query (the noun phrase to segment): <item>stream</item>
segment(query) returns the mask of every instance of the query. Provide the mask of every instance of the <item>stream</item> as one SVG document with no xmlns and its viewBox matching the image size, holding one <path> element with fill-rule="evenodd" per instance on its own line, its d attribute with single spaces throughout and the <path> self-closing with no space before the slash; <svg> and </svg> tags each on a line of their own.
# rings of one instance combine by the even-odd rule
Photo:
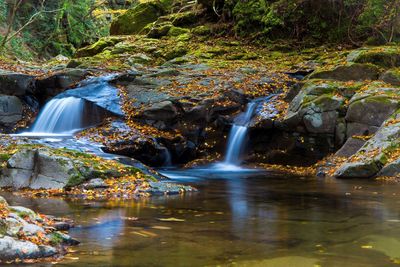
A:
<svg viewBox="0 0 400 267">
<path fill-rule="evenodd" d="M 366 181 L 354 181 L 289 177 L 278 173 L 260 172 L 218 172 L 207 169 L 160 171 L 179 182 L 196 186 L 200 191 L 190 194 L 132 200 L 116 200 L 102 201 L 55 199 L 31 199 L 4 194 L 13 205 L 22 205 L 47 214 L 69 217 L 75 221 L 76 227 L 69 232 L 73 237 L 81 241 L 81 245 L 57 265 L 63 266 L 271 266 L 398 266 L 390 260 L 400 259 L 400 202 L 398 185 Z"/>
<path fill-rule="evenodd" d="M 241 157 L 245 151 L 248 125 L 259 104 L 271 98 L 256 100 L 248 104 L 247 109 L 234 120 L 223 162 L 192 169 L 160 169 L 159 172 L 175 182 L 196 187 L 200 191 L 181 195 L 157 196 L 133 200 L 114 200 L 100 201 L 76 199 L 33 199 L 2 192 L 11 205 L 21 205 L 45 214 L 71 218 L 77 226 L 70 231 L 70 235 L 82 243 L 56 265 L 63 266 L 269 266 L 274 267 L 301 266 L 396 266 L 400 261 L 400 229 L 400 185 L 376 181 L 294 177 L 266 170 L 248 169 L 241 166 Z M 93 145 L 80 143 L 72 138 L 73 133 L 84 127 L 77 114 L 82 112 L 82 101 L 69 93 L 63 98 L 55 98 L 46 105 L 32 130 L 24 135 L 61 137 L 60 141 L 38 140 L 49 145 L 87 150 L 106 158 L 111 156 Z M 108 80 L 96 79 L 94 85 L 84 84 L 84 88 L 111 88 L 103 85 Z M 41 263 L 33 266 L 53 266 Z"/>
</svg>

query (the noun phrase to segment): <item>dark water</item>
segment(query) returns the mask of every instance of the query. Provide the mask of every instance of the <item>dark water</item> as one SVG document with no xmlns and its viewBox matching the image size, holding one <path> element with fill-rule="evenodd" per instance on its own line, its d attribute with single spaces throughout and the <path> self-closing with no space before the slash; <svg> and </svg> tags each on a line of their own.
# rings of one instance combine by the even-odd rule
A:
<svg viewBox="0 0 400 267">
<path fill-rule="evenodd" d="M 199 192 L 180 196 L 156 197 L 134 201 L 72 201 L 44 199 L 27 199 L 4 195 L 13 204 L 24 205 L 48 214 L 71 217 L 78 226 L 69 233 L 83 243 L 57 265 L 62 266 L 269 266 L 273 267 L 280 266 L 396 266 L 400 259 L 400 185 L 380 182 L 364 181 L 340 181 L 331 179 L 299 178 L 269 173 L 226 174 L 216 175 L 212 172 L 191 171 L 184 172 L 174 172 L 172 176 L 181 177 L 180 182 L 185 181 L 198 187 Z M 195 173 L 197 179 L 188 178 Z M 160 221 L 164 218 L 171 221 Z"/>
</svg>

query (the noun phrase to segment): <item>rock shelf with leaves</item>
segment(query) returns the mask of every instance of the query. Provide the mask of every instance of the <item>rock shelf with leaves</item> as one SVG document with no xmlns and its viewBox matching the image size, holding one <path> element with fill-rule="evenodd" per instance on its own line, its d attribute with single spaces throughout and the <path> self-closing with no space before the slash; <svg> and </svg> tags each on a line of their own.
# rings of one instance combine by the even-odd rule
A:
<svg viewBox="0 0 400 267">
<path fill-rule="evenodd" d="M 61 257 L 67 253 L 67 248 L 80 243 L 69 236 L 65 232 L 69 230 L 73 225 L 70 221 L 63 219 L 38 214 L 27 208 L 16 206 L 9 206 L 5 199 L 0 196 L 0 263 L 32 263 L 40 259 L 44 259 L 48 261 L 53 261 Z"/>
</svg>

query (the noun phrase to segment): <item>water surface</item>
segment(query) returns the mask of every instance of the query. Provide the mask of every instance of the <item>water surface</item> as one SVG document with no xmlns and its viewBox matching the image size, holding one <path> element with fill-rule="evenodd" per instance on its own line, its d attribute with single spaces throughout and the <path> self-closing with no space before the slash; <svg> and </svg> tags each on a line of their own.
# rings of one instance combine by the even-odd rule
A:
<svg viewBox="0 0 400 267">
<path fill-rule="evenodd" d="M 83 243 L 58 266 L 274 266 L 396 266 L 400 259 L 400 186 L 396 184 L 358 180 L 347 181 L 343 180 L 289 177 L 281 174 L 250 172 L 221 173 L 204 170 L 166 171 L 181 182 L 196 186 L 200 192 L 180 196 L 156 197 L 145 199 L 125 201 L 96 201 L 43 199 L 29 199 L 4 195 L 11 203 L 30 207 L 43 213 L 69 217 L 75 220 L 77 226 L 69 233 Z"/>
</svg>

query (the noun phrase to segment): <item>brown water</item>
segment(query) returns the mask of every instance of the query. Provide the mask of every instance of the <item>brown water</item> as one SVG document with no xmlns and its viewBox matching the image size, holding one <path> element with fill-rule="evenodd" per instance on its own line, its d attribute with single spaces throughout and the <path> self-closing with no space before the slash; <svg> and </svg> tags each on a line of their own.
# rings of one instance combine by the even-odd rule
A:
<svg viewBox="0 0 400 267">
<path fill-rule="evenodd" d="M 273 267 L 334 266 L 396 266 L 400 259 L 400 185 L 362 180 L 345 181 L 341 180 L 291 177 L 273 173 L 223 174 L 216 175 L 213 171 L 191 171 L 185 172 L 175 172 L 174 176 L 181 177 L 180 182 L 184 181 L 197 187 L 199 192 L 181 196 L 155 197 L 133 201 L 76 201 L 41 199 L 27 199 L 5 195 L 12 204 L 30 207 L 43 213 L 73 218 L 78 226 L 69 233 L 83 243 L 74 252 L 66 257 L 58 266 L 269 266 Z M 188 179 L 194 174 L 198 179 Z"/>
</svg>

